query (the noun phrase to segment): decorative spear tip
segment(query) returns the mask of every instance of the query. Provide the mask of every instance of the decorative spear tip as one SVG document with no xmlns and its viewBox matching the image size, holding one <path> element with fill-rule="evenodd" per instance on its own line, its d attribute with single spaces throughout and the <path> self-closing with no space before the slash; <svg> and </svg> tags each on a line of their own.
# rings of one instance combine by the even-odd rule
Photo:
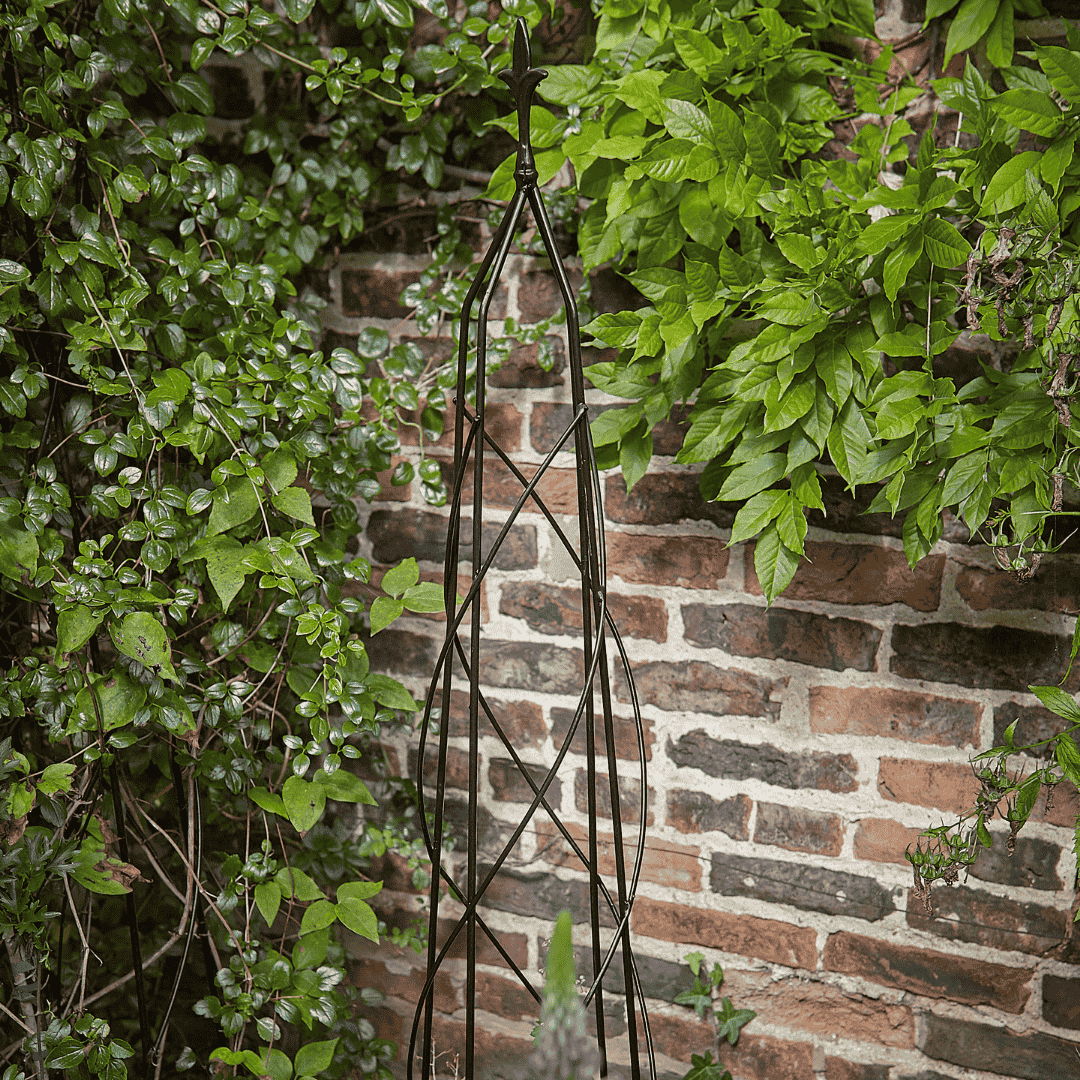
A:
<svg viewBox="0 0 1080 1080">
<path fill-rule="evenodd" d="M 513 49 L 513 71 L 520 75 L 530 68 L 532 64 L 531 47 L 527 22 L 523 17 L 518 16 L 516 20 L 514 44 Z"/>
</svg>

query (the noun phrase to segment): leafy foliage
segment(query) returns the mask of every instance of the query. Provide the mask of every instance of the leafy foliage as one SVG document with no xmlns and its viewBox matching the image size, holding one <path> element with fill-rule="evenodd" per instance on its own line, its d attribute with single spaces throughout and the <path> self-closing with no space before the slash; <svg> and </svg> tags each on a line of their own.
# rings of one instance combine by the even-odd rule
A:
<svg viewBox="0 0 1080 1080">
<path fill-rule="evenodd" d="M 386 930 L 372 907 L 378 859 L 397 852 L 424 885 L 407 784 L 386 775 L 378 737 L 417 708 L 404 686 L 371 668 L 363 640 L 403 613 L 439 611 L 443 594 L 408 561 L 372 588 L 367 561 L 354 557 L 358 500 L 376 497 L 407 422 L 428 442 L 440 436 L 447 371 L 376 328 L 361 333 L 355 350 L 318 348 L 316 272 L 324 253 L 345 247 L 392 211 L 456 174 L 498 106 L 470 102 L 481 89 L 507 96 L 495 75 L 508 59 L 500 43 L 519 8 L 535 25 L 542 10 L 526 0 L 488 24 L 486 4 L 449 8 L 440 0 L 287 0 L 280 8 L 204 0 L 0 3 L 6 91 L 0 103 L 0 633 L 0 933 L 6 949 L 4 1041 L 41 1080 L 49 1069 L 112 1079 L 163 1060 L 164 1073 L 240 1067 L 260 1077 L 386 1075 L 392 1049 L 354 1009 L 381 1000 L 377 991 L 346 988 L 340 930 L 415 945 L 415 931 Z M 470 262 L 448 191 L 431 268 L 406 297 L 424 331 L 438 330 L 460 303 Z M 230 125 L 216 119 L 213 74 L 231 61 L 258 68 L 264 90 L 249 119 Z M 422 459 L 417 480 L 433 503 L 446 499 L 437 463 Z M 343 810 L 383 803 L 356 837 L 343 827 Z M 401 462 L 390 483 L 412 482 L 414 465 Z M 439 32 L 414 38 L 418 16 Z M 160 985 L 163 956 L 176 988 Z"/>
</svg>

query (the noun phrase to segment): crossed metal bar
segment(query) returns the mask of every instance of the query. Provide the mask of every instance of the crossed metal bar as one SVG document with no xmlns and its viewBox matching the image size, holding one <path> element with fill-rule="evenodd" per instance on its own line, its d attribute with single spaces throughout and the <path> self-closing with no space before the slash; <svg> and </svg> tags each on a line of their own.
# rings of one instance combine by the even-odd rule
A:
<svg viewBox="0 0 1080 1080">
<path fill-rule="evenodd" d="M 434 980 L 439 969 L 463 931 L 465 936 L 465 1080 L 475 1078 L 476 972 L 478 931 L 486 937 L 540 1007 L 541 994 L 512 958 L 478 909 L 490 885 L 541 806 L 588 874 L 592 975 L 583 1003 L 594 1010 L 602 1076 L 608 1073 L 603 980 L 617 953 L 621 952 L 631 1077 L 642 1078 L 639 1029 L 644 1042 L 650 1079 L 657 1075 L 645 1001 L 630 944 L 630 916 L 643 862 L 647 813 L 646 748 L 638 698 L 624 647 L 606 603 L 606 561 L 600 481 L 589 429 L 577 311 L 571 288 L 539 188 L 530 135 L 532 93 L 548 72 L 532 67 L 527 24 L 517 19 L 511 70 L 500 73 L 514 95 L 518 119 L 516 190 L 464 302 L 460 324 L 456 397 L 454 470 L 445 559 L 446 633 L 427 695 L 418 747 L 417 796 L 420 822 L 432 867 L 432 879 L 426 980 L 412 1023 L 407 1069 L 410 1080 L 419 1056 L 422 1080 L 433 1077 Z M 529 502 L 542 513 L 580 573 L 584 679 L 574 716 L 554 761 L 538 785 L 480 689 L 482 583 L 522 509 Z M 551 262 L 565 308 L 573 418 L 534 476 L 527 478 L 485 429 L 485 394 L 488 313 L 517 227 L 528 205 Z M 482 880 L 478 863 L 478 761 L 481 716 L 485 717 L 534 795 L 532 802 Z M 445 865 L 443 839 L 451 691 L 456 676 L 468 685 L 468 795 L 465 882 L 458 882 Z M 640 798 L 635 856 L 629 876 L 625 858 L 607 640 L 609 636 L 621 659 L 633 712 L 638 750 Z M 583 850 L 546 797 L 584 719 L 588 791 L 588 850 Z M 536 490 L 557 455 L 573 439 L 577 484 L 578 544 L 576 548 Z M 523 487 L 520 495 L 487 554 L 483 549 L 485 447 L 501 461 Z M 601 878 L 597 821 L 597 726 L 603 734 L 608 777 L 615 876 L 615 894 Z M 463 601 L 457 597 L 462 487 L 472 467 L 472 579 Z M 424 794 L 425 753 L 438 701 L 438 750 L 433 807 Z M 464 910 L 440 947 L 438 941 L 441 881 Z M 615 923 L 610 946 L 601 946 L 601 908 Z M 475 413 L 466 408 L 471 355 L 475 355 Z M 470 346 L 474 307 L 479 298 L 474 349 Z M 467 618 L 469 638 L 460 637 Z"/>
</svg>

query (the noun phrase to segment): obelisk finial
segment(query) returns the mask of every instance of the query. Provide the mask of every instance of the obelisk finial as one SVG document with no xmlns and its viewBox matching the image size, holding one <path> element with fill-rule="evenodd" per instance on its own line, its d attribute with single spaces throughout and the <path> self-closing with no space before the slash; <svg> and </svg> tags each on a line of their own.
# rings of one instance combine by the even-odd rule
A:
<svg viewBox="0 0 1080 1080">
<path fill-rule="evenodd" d="M 516 22 L 513 52 L 513 66 L 511 70 L 500 72 L 499 76 L 507 83 L 513 94 L 517 111 L 519 132 L 517 161 L 514 174 L 519 189 L 535 184 L 537 177 L 530 137 L 530 118 L 533 92 L 540 81 L 547 77 L 547 70 L 531 68 L 532 59 L 528 27 L 524 18 L 518 17 Z"/>
</svg>

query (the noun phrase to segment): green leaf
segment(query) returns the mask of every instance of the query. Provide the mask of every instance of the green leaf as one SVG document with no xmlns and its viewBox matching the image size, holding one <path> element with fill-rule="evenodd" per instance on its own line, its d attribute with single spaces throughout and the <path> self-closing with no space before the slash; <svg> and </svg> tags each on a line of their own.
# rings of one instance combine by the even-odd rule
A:
<svg viewBox="0 0 1080 1080">
<path fill-rule="evenodd" d="M 268 927 L 272 926 L 280 906 L 282 895 L 280 887 L 275 882 L 263 882 L 256 885 L 254 889 L 254 900 Z"/>
<path fill-rule="evenodd" d="M 378 932 L 378 920 L 372 908 L 364 900 L 349 898 L 339 899 L 336 908 L 338 918 L 348 929 L 377 943 L 379 939 Z"/>
<path fill-rule="evenodd" d="M 1055 758 L 1069 780 L 1075 786 L 1080 787 L 1080 751 L 1070 735 L 1065 735 L 1057 739 L 1055 746 Z"/>
<path fill-rule="evenodd" d="M 1080 723 L 1080 708 L 1072 696 L 1057 686 L 1029 686 L 1028 689 L 1037 696 L 1042 703 L 1052 712 L 1066 719 L 1071 723 Z"/>
<path fill-rule="evenodd" d="M 643 421 L 623 437 L 619 445 L 619 458 L 628 493 L 646 473 L 653 454 L 653 437 L 646 427 L 647 422 Z"/>
<path fill-rule="evenodd" d="M 770 523 L 763 532 L 755 547 L 754 556 L 755 571 L 767 601 L 770 605 L 789 584 L 798 568 L 799 554 L 790 550 L 782 543 L 775 524 Z"/>
<path fill-rule="evenodd" d="M 205 554 L 207 569 L 211 582 L 221 602 L 223 612 L 227 612 L 237 593 L 243 585 L 246 574 L 252 572 L 239 557 L 243 547 L 234 537 L 218 536 L 209 541 Z"/>
<path fill-rule="evenodd" d="M 66 734 L 74 734 L 77 730 L 97 732 L 97 714 L 100 710 L 103 731 L 110 731 L 131 723 L 145 702 L 146 688 L 122 673 L 108 680 L 99 677 L 97 681 L 93 681 L 93 694 L 89 687 L 84 687 L 76 696 L 75 705 Z"/>
<path fill-rule="evenodd" d="M 746 540 L 758 534 L 780 511 L 787 496 L 783 489 L 771 489 L 757 493 L 740 508 L 733 523 L 729 546 Z"/>
<path fill-rule="evenodd" d="M 717 496 L 717 500 L 730 501 L 740 501 L 751 497 L 784 477 L 787 470 L 787 455 L 778 453 L 768 453 L 736 467 L 723 484 Z"/>
<path fill-rule="evenodd" d="M 270 454 L 260 462 L 266 480 L 275 494 L 283 492 L 294 482 L 298 474 L 298 468 L 294 457 L 287 449 L 281 448 Z"/>
<path fill-rule="evenodd" d="M 21 581 L 25 570 L 31 574 L 37 569 L 39 550 L 37 537 L 25 529 L 16 521 L 0 521 L 0 574 L 15 581 Z"/>
<path fill-rule="evenodd" d="M 229 479 L 223 487 L 216 490 L 213 495 L 213 503 L 207 530 L 207 536 L 214 536 L 226 530 L 243 524 L 256 514 L 259 508 L 259 499 L 252 481 L 247 476 L 237 476 Z"/>
<path fill-rule="evenodd" d="M 856 243 L 857 250 L 864 254 L 875 255 L 887 247 L 891 247 L 913 227 L 920 219 L 915 215 L 905 214 L 903 215 L 886 215 L 873 222 L 860 234 Z"/>
<path fill-rule="evenodd" d="M 372 602 L 370 612 L 370 632 L 373 636 L 388 626 L 403 614 L 405 607 L 404 601 L 392 597 L 380 596 Z"/>
<path fill-rule="evenodd" d="M 406 589 L 401 601 L 405 609 L 413 612 L 422 613 L 441 612 L 445 610 L 445 603 L 442 585 L 434 582 L 422 582 Z"/>
<path fill-rule="evenodd" d="M 826 252 L 815 245 L 809 237 L 798 233 L 788 233 L 786 234 L 777 234 L 775 238 L 777 245 L 787 260 L 803 270 L 809 272 L 826 258 Z"/>
<path fill-rule="evenodd" d="M 297 1076 L 313 1076 L 329 1068 L 332 1063 L 338 1041 L 338 1037 L 327 1041 L 303 1044 L 297 1051 L 295 1057 L 295 1071 Z"/>
<path fill-rule="evenodd" d="M 327 798 L 337 801 L 370 805 L 378 805 L 361 779 L 345 768 L 340 768 L 328 775 L 322 768 L 316 771 L 313 780 L 325 790 Z"/>
<path fill-rule="evenodd" d="M 849 485 L 854 485 L 863 468 L 867 452 L 872 444 L 871 436 L 860 407 L 853 394 L 846 401 L 831 429 L 827 441 L 827 448 L 834 465 Z"/>
<path fill-rule="evenodd" d="M 259 1078 L 265 1076 L 273 1080 L 291 1080 L 293 1073 L 293 1064 L 286 1053 L 276 1048 L 264 1048 L 263 1056 L 261 1060 L 256 1057 L 252 1051 L 245 1052 L 256 1058 L 257 1066 L 253 1067 L 249 1059 L 245 1062 Z"/>
<path fill-rule="evenodd" d="M 344 899 L 353 899 L 368 900 L 379 893 L 383 887 L 383 882 L 360 881 L 344 883 L 337 887 L 337 899 L 340 901 Z"/>
<path fill-rule="evenodd" d="M 748 163 L 755 174 L 764 178 L 771 178 L 778 171 L 781 158 L 779 141 L 773 126 L 764 118 L 751 113 L 744 116 L 744 134 L 746 145 Z"/>
<path fill-rule="evenodd" d="M 177 678 L 171 662 L 171 647 L 165 628 L 155 616 L 148 612 L 135 612 L 125 616 L 118 630 L 115 623 L 110 628 L 113 640 L 118 650 L 147 667 L 159 668 L 172 679 Z"/>
<path fill-rule="evenodd" d="M 408 558 L 395 567 L 387 571 L 382 580 L 381 585 L 384 592 L 394 597 L 400 597 L 408 587 L 416 585 L 419 580 L 419 571 L 415 558 Z"/>
<path fill-rule="evenodd" d="M 1080 104 L 1080 56 L 1064 48 L 1056 46 L 1043 46 L 1036 44 L 1035 50 L 1039 63 L 1053 87 L 1073 105 Z"/>
<path fill-rule="evenodd" d="M 283 491 L 271 496 L 271 502 L 274 508 L 290 517 L 310 525 L 315 526 L 310 495 L 305 489 L 298 487 L 287 487 Z"/>
<path fill-rule="evenodd" d="M 247 789 L 246 795 L 262 809 L 267 812 L 286 817 L 288 814 L 281 796 L 261 787 Z"/>
<path fill-rule="evenodd" d="M 294 775 L 286 779 L 281 792 L 287 814 L 292 825 L 301 833 L 307 833 L 321 818 L 325 808 L 326 798 L 326 790 L 322 785 L 309 782 L 298 776 Z M 309 932 L 305 928 L 302 932 Z"/>
<path fill-rule="evenodd" d="M 989 29 L 997 13 L 999 3 L 1011 4 L 1011 0 L 964 0 L 949 28 L 943 65 L 943 69 L 957 53 L 970 49 Z"/>
<path fill-rule="evenodd" d="M 1012 0 L 1002 0 L 995 17 L 986 35 L 986 43 L 987 57 L 991 64 L 999 68 L 1007 67 L 1012 64 L 1014 49 L 1014 13 Z"/>
<path fill-rule="evenodd" d="M 908 274 L 922 253 L 922 235 L 916 230 L 910 234 L 887 256 L 884 266 L 883 283 L 885 294 L 890 301 L 894 301 L 900 288 L 906 283 Z"/>
<path fill-rule="evenodd" d="M 728 55 L 698 29 L 672 25 L 671 31 L 678 54 L 688 68 L 704 80 L 709 79 L 711 69 L 723 67 Z"/>
<path fill-rule="evenodd" d="M 321 930 L 333 924 L 337 918 L 337 906 L 328 900 L 321 899 L 315 901 L 305 910 L 300 929 L 301 935 Z"/>
<path fill-rule="evenodd" d="M 304 902 L 308 902 L 324 898 L 325 894 L 306 873 L 298 869 L 289 867 L 279 870 L 275 876 L 274 881 L 280 888 L 283 896 L 288 899 L 293 899 Z"/>
<path fill-rule="evenodd" d="M 1010 123 L 1036 135 L 1051 138 L 1059 134 L 1063 126 L 1063 116 L 1060 108 L 1049 95 L 1025 88 L 1021 89 L 1009 90 L 992 98 L 990 103 L 991 107 L 997 114 Z"/>
<path fill-rule="evenodd" d="M 417 712 L 420 707 L 409 692 L 400 682 L 384 675 L 373 673 L 367 676 L 369 694 L 379 703 L 389 708 L 410 712 Z"/>
<path fill-rule="evenodd" d="M 712 141 L 712 124 L 706 114 L 692 103 L 677 98 L 662 102 L 665 127 L 672 135 L 679 138 L 686 138 L 699 142 L 708 143 Z"/>
<path fill-rule="evenodd" d="M 730 999 L 725 997 L 722 1001 L 721 1008 L 716 1015 L 718 1041 L 726 1037 L 731 1045 L 736 1045 L 740 1028 L 756 1017 L 757 1013 L 752 1010 L 734 1008 Z"/>
<path fill-rule="evenodd" d="M 951 223 L 942 218 L 931 217 L 924 224 L 923 247 L 931 263 L 938 267 L 953 268 L 965 262 L 971 251 L 971 246 Z"/>
<path fill-rule="evenodd" d="M 974 491 L 977 486 L 985 482 L 987 456 L 985 451 L 975 451 L 957 460 L 950 469 L 946 478 L 942 495 L 942 506 L 957 505 L 965 500 Z"/>
<path fill-rule="evenodd" d="M 583 106 L 590 103 L 591 93 L 601 80 L 600 70 L 593 66 L 562 64 L 548 68 L 548 76 L 539 85 L 539 94 L 553 104 Z"/>
<path fill-rule="evenodd" d="M 78 605 L 61 612 L 57 617 L 57 652 L 62 653 L 71 653 L 82 647 L 92 637 L 103 620 L 103 614 L 96 614 L 84 605 Z"/>
<path fill-rule="evenodd" d="M 999 167 L 987 185 L 982 200 L 982 213 L 1002 214 L 1025 202 L 1041 188 L 1038 178 L 1040 163 L 1043 155 L 1036 151 L 1026 151 L 1011 157 Z"/>
<path fill-rule="evenodd" d="M 41 778 L 36 785 L 39 792 L 44 795 L 50 795 L 60 791 L 69 791 L 71 787 L 71 777 L 77 767 L 71 763 L 54 763 L 45 768 Z"/>
<path fill-rule="evenodd" d="M 314 8 L 315 0 L 283 0 L 283 4 L 286 14 L 291 21 L 295 23 L 299 23 L 308 18 Z"/>
</svg>

